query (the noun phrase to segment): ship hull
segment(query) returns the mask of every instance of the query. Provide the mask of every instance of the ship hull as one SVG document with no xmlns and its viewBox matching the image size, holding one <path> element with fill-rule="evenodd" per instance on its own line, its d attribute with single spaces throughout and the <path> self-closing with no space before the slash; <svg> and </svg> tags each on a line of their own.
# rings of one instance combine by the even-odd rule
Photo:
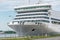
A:
<svg viewBox="0 0 60 40">
<path fill-rule="evenodd" d="M 54 28 L 48 27 L 48 24 L 44 24 L 36 25 L 22 25 L 18 24 L 20 25 L 9 25 L 9 27 L 10 27 L 16 31 L 19 35 L 20 36 L 29 36 L 27 35 L 33 36 L 44 35 L 48 33 L 56 33 L 54 32 L 59 33 L 60 33 L 60 32 L 58 32 L 54 30 L 52 29 Z"/>
</svg>

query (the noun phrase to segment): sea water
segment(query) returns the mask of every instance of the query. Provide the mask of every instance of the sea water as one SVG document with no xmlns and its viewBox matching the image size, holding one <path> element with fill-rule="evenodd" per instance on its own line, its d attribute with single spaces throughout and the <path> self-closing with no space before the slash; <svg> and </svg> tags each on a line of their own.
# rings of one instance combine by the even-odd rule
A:
<svg viewBox="0 0 60 40">
<path fill-rule="evenodd" d="M 18 37 L 18 34 L 0 34 L 0 37 Z"/>
</svg>

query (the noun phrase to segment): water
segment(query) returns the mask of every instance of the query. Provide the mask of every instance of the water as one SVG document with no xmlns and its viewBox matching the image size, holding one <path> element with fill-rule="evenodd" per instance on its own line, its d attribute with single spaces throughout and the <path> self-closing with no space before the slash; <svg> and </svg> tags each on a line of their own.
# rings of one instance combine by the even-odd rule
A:
<svg viewBox="0 0 60 40">
<path fill-rule="evenodd" d="M 18 34 L 0 34 L 0 37 L 18 37 Z"/>
</svg>

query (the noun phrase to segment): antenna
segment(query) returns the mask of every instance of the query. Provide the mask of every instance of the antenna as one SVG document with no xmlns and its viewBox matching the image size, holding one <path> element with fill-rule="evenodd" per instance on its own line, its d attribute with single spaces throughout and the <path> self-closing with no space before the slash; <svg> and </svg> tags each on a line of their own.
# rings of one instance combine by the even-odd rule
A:
<svg viewBox="0 0 60 40">
<path fill-rule="evenodd" d="M 28 0 L 28 4 L 30 4 L 30 0 Z"/>
<path fill-rule="evenodd" d="M 39 0 L 38 0 L 38 3 L 36 4 L 39 4 L 43 1 Z"/>
</svg>

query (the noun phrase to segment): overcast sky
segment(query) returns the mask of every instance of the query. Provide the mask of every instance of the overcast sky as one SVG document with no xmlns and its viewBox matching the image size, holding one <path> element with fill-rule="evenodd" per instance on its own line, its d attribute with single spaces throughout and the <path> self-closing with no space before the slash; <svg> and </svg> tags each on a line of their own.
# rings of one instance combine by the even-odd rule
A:
<svg viewBox="0 0 60 40">
<path fill-rule="evenodd" d="M 29 0 L 0 0 L 0 30 L 13 30 L 7 26 L 7 23 L 12 20 L 13 20 L 14 16 L 15 18 L 16 13 L 14 9 L 15 6 L 27 5 L 31 4 L 35 4 L 40 0 L 30 0 L 30 2 L 29 4 Z M 58 11 L 60 11 L 60 0 L 43 0 L 41 1 L 42 3 L 46 2 L 52 5 L 53 7 L 52 6 L 53 10 Z M 9 17 L 10 16 L 12 17 Z"/>
</svg>

